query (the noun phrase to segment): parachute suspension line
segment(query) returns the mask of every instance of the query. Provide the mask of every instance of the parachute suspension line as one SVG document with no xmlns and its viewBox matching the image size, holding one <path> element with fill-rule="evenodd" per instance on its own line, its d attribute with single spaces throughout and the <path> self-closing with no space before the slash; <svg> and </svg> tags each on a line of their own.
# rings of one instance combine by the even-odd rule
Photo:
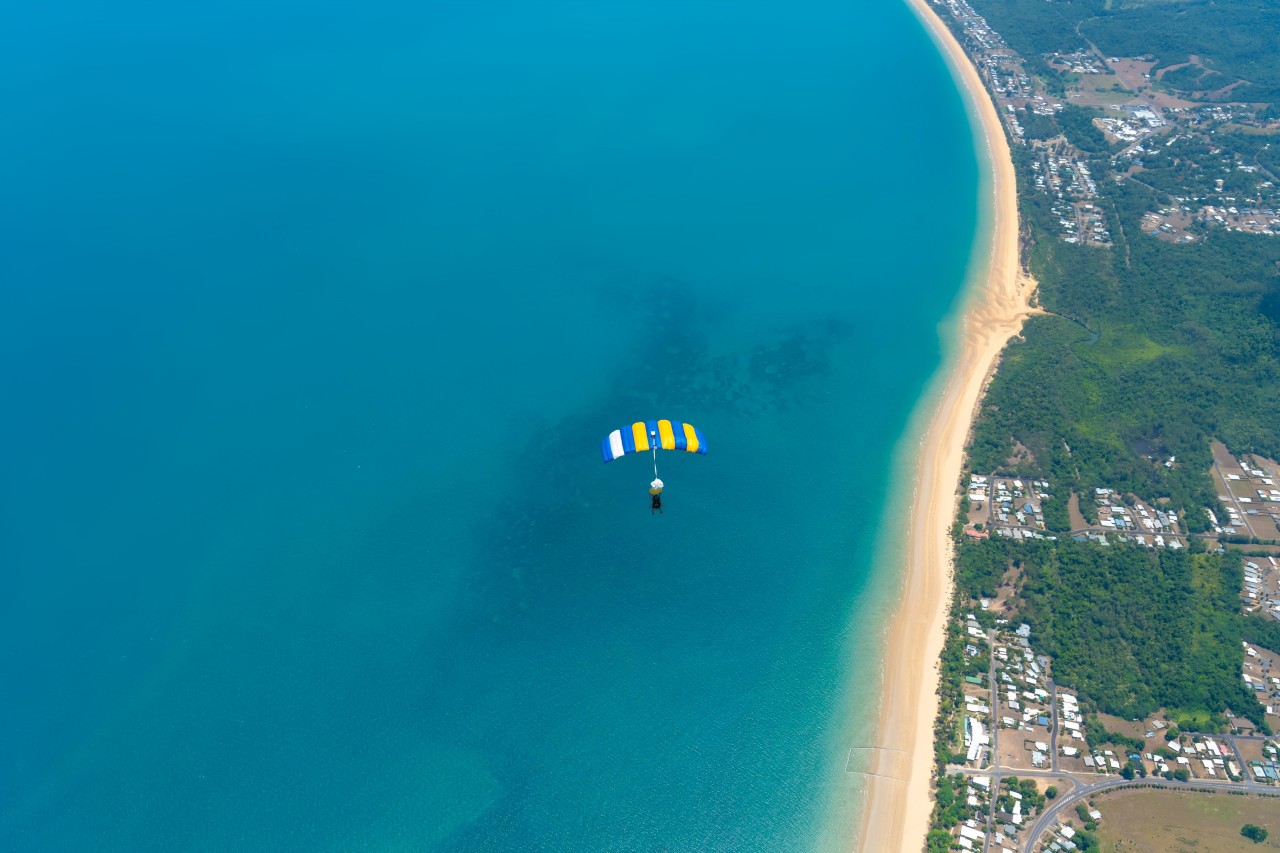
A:
<svg viewBox="0 0 1280 853">
<path fill-rule="evenodd" d="M 651 438 L 651 446 L 653 457 L 654 473 L 655 479 L 658 479 L 658 471 L 656 461 L 656 453 L 657 447 L 655 442 Z M 656 437 L 656 433 L 653 433 L 653 436 Z"/>
</svg>

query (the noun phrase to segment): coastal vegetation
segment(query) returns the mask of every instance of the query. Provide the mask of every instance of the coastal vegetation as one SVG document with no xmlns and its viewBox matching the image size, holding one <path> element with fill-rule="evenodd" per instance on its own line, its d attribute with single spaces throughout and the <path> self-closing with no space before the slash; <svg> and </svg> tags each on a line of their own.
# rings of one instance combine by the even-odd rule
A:
<svg viewBox="0 0 1280 853">
<path fill-rule="evenodd" d="M 1053 659 L 1056 680 L 1077 690 L 1086 707 L 1128 719 L 1145 716 L 1160 708 L 1203 714 L 1208 730 L 1226 728 L 1221 712 L 1228 708 L 1263 728 L 1263 708 L 1239 679 L 1243 659 L 1239 597 L 1242 574 L 1238 553 L 1190 553 L 1186 550 L 1155 552 L 1129 544 L 1102 548 L 1091 542 L 1037 540 L 1017 542 L 998 538 L 979 542 L 967 541 L 958 546 L 956 583 L 961 599 L 993 598 L 1007 569 L 1016 568 L 1021 578 L 1017 601 L 1007 618 L 1030 624 L 1032 645 Z M 1089 743 L 1129 743 L 1105 731 L 1100 726 L 1089 730 Z"/>
<path fill-rule="evenodd" d="M 1099 182 L 1096 203 L 1112 223 L 1113 246 L 1104 249 L 1057 239 L 1059 215 L 1049 194 L 1032 192 L 1034 159 L 1026 146 L 1016 147 L 1026 264 L 1039 283 L 1039 300 L 1047 314 L 1029 320 L 1022 337 L 1009 344 L 977 419 L 969 452 L 972 469 L 1051 479 L 1058 495 L 1043 506 L 1046 528 L 1062 533 L 1065 496 L 1075 493 L 1084 518 L 1097 523 L 1096 489 L 1139 495 L 1174 513 L 1192 534 L 1209 529 L 1207 511 L 1222 512 L 1212 480 L 1209 444 L 1215 437 L 1240 452 L 1280 455 L 1280 241 L 1220 230 L 1192 244 L 1175 244 L 1151 238 L 1141 230 L 1142 214 L 1160 206 L 1196 171 L 1187 162 L 1216 150 L 1190 137 L 1177 149 L 1146 154 L 1141 182 L 1125 177 Z M 1103 548 L 1087 542 L 1041 540 L 1019 543 L 995 539 L 959 545 L 956 587 L 961 598 L 993 597 L 1005 571 L 1016 566 L 1022 579 L 1012 614 L 1031 625 L 1036 646 L 1053 657 L 1059 682 L 1076 688 L 1090 707 L 1128 718 L 1166 707 L 1221 728 L 1227 708 L 1262 726 L 1263 709 L 1240 679 L 1242 637 L 1275 643 L 1280 627 L 1266 617 L 1240 617 L 1240 558 L 1230 553 L 1153 552 L 1134 546 Z M 1179 58 L 1172 49 L 1187 21 L 1222 17 L 1190 4 L 1164 27 L 1150 26 L 1154 48 L 1120 40 L 1118 23 L 1136 14 L 1164 21 L 1170 14 L 1152 7 L 1109 12 L 1088 1 L 1036 5 L 980 0 L 972 5 L 1023 55 L 1073 49 L 1076 23 L 1123 55 L 1154 53 L 1168 63 Z M 1093 122 L 1094 111 L 1068 104 L 1055 115 L 1029 122 L 1033 139 L 1058 131 L 1089 159 L 1093 175 L 1109 171 L 1108 147 Z M 1219 45 L 1220 71 L 1252 69 L 1249 48 Z M 1272 150 L 1265 140 L 1238 133 L 1221 136 L 1248 157 Z M 1229 20 L 1272 13 L 1248 3 L 1230 3 Z M 1257 53 L 1263 39 L 1245 39 Z"/>
<path fill-rule="evenodd" d="M 1031 319 L 1022 338 L 1009 346 L 976 425 L 971 455 L 976 470 L 1010 467 L 1020 474 L 1042 473 L 1080 493 L 1086 505 L 1094 488 L 1108 487 L 1166 501 L 1194 532 L 1207 527 L 1203 508 L 1218 506 L 1209 476 L 1209 441 L 1216 436 L 1241 452 L 1280 453 L 1280 328 L 1273 304 L 1280 305 L 1280 243 L 1225 232 L 1196 244 L 1177 246 L 1144 237 L 1138 228 L 1137 217 L 1154 202 L 1150 189 L 1128 182 L 1106 189 L 1105 200 L 1122 224 L 1111 252 L 1055 240 L 1039 195 L 1024 196 L 1024 211 L 1031 235 L 1029 263 L 1040 282 L 1041 303 L 1052 314 Z M 1030 449 L 1030 456 L 1008 467 L 1014 441 Z"/>
<path fill-rule="evenodd" d="M 967 780 L 961 773 L 954 776 L 943 775 L 939 780 L 935 797 L 935 801 L 937 808 L 935 821 L 939 829 L 946 830 L 975 815 L 976 809 L 966 803 L 964 795 Z"/>
<path fill-rule="evenodd" d="M 935 763 L 940 774 L 948 763 L 963 763 L 965 755 L 958 745 L 960 718 L 963 707 L 963 682 L 966 677 L 985 677 L 987 668 L 986 644 L 978 644 L 979 654 L 965 655 L 966 639 L 956 619 L 952 619 L 949 624 L 941 657 L 939 694 L 940 706 L 934 729 Z"/>
<path fill-rule="evenodd" d="M 995 773 L 1023 767 L 1136 777 L 1263 779 L 1204 733 L 1230 740 L 1245 731 L 1271 734 L 1267 678 L 1273 659 L 1258 650 L 1280 651 L 1280 623 L 1268 614 L 1274 589 L 1259 589 L 1259 566 L 1245 562 L 1236 544 L 1267 551 L 1277 492 L 1231 490 L 1273 486 L 1274 473 L 1223 454 L 1280 458 L 1280 152 L 1276 105 L 1280 100 L 1280 4 L 1269 0 L 1203 2 L 954 0 L 947 23 L 972 53 L 1005 123 L 1017 176 L 1023 263 L 1036 282 L 1039 312 L 1006 347 L 970 431 L 966 498 L 953 531 L 955 599 L 943 657 L 936 761 Z M 1096 824 L 1081 804 L 1076 849 L 1097 847 Z M 998 796 L 985 828 L 1014 832 L 999 816 Z M 953 827 L 935 810 L 935 831 Z"/>
</svg>

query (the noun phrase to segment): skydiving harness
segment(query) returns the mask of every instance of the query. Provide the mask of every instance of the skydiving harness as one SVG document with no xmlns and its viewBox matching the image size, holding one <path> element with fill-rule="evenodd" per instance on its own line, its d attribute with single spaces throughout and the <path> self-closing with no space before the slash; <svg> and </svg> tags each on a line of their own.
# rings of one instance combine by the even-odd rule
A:
<svg viewBox="0 0 1280 853">
<path fill-rule="evenodd" d="M 664 485 L 658 475 L 658 470 L 656 460 L 656 452 L 658 444 L 656 431 L 650 431 L 651 438 L 650 443 L 653 458 L 654 474 L 654 479 L 649 490 L 651 497 L 651 516 L 655 511 L 662 512 L 661 495 Z"/>
</svg>

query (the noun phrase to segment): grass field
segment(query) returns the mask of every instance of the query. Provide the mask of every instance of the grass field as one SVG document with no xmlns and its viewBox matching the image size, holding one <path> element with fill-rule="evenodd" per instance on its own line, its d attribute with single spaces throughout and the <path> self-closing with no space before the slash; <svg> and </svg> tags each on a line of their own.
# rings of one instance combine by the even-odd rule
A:
<svg viewBox="0 0 1280 853">
<path fill-rule="evenodd" d="M 1280 798 L 1138 790 L 1121 792 L 1098 799 L 1097 806 L 1104 816 L 1097 830 L 1103 853 L 1241 853 L 1280 850 Z M 1271 834 L 1264 843 L 1257 845 L 1240 835 L 1240 830 L 1247 822 L 1266 828 Z"/>
</svg>

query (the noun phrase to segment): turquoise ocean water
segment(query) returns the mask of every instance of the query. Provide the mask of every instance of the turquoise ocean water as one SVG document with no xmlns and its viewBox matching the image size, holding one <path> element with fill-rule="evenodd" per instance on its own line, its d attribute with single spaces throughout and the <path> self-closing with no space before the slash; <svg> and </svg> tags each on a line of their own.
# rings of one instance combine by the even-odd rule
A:
<svg viewBox="0 0 1280 853">
<path fill-rule="evenodd" d="M 974 230 L 978 173 L 963 107 L 940 59 L 901 2 L 428 2 L 168 4 L 127 2 L 12 4 L 0 13 L 0 842 L 5 851 L 682 851 L 807 850 L 851 818 L 843 751 L 873 724 L 877 581 L 897 567 L 873 559 L 891 453 L 940 357 L 939 326 L 960 291 Z M 656 416 L 688 420 L 704 430 L 711 453 L 661 457 L 667 512 L 650 517 L 647 458 L 600 464 L 599 439 L 623 423 Z"/>
</svg>

